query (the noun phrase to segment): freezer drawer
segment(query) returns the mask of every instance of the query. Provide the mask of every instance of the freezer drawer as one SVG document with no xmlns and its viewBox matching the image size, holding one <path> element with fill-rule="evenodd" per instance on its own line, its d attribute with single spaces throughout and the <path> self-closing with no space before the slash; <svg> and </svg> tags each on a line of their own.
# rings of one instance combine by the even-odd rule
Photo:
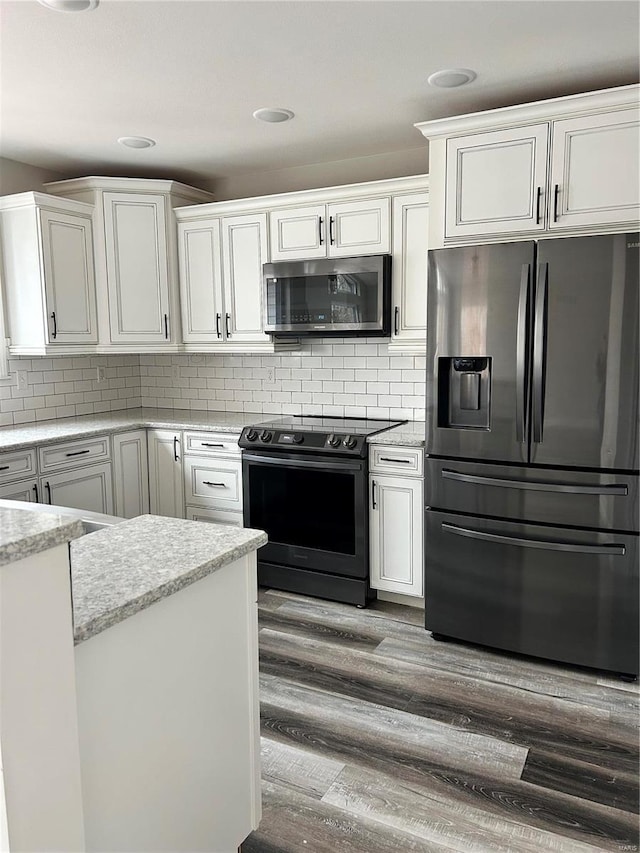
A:
<svg viewBox="0 0 640 853">
<path fill-rule="evenodd" d="M 634 534 L 610 534 L 516 523 L 427 511 L 425 535 L 426 550 L 425 573 L 426 628 L 432 632 L 505 650 L 572 664 L 625 673 L 638 674 L 638 536 Z"/>
<path fill-rule="evenodd" d="M 638 531 L 638 475 L 523 467 L 440 459 L 427 457 L 425 461 L 425 506 L 441 510 L 516 520 L 611 530 Z"/>
</svg>

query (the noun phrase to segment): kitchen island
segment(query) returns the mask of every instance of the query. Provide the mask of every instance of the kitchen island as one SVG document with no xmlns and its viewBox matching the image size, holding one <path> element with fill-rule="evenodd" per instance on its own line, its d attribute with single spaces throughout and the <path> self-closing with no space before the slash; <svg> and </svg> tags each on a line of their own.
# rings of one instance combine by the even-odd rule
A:
<svg viewBox="0 0 640 853">
<path fill-rule="evenodd" d="M 75 785 L 81 784 L 80 802 L 76 799 L 75 836 L 44 837 L 23 821 L 21 834 L 14 834 L 13 793 L 12 731 L 2 729 L 9 839 L 14 849 L 159 850 L 233 851 L 260 820 L 255 550 L 267 541 L 264 532 L 150 516 L 142 516 L 74 540 L 70 549 L 73 622 L 67 609 L 66 633 L 49 668 L 70 667 L 75 679 L 63 692 L 74 723 L 65 722 L 69 744 L 76 740 Z M 24 630 L 36 634 L 32 644 L 42 651 L 50 638 L 29 619 Z M 17 613 L 13 621 L 12 648 L 28 641 Z M 69 601 L 69 548 L 65 543 L 55 546 L 67 555 L 67 605 Z M 27 697 L 16 681 L 15 710 Z M 3 567 L 7 570 L 33 559 L 33 555 Z M 7 511 L 0 508 L 0 523 L 4 534 Z M 3 642 L 3 680 L 6 649 Z M 66 769 L 74 774 L 74 761 Z"/>
</svg>

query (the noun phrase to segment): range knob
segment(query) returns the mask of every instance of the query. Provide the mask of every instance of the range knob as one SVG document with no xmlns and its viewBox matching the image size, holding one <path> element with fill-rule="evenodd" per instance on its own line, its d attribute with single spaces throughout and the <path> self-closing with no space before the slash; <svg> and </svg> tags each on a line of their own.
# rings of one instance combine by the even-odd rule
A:
<svg viewBox="0 0 640 853">
<path fill-rule="evenodd" d="M 303 444 L 304 438 L 302 434 L 293 434 L 292 438 L 292 442 L 297 445 Z"/>
<path fill-rule="evenodd" d="M 245 434 L 245 436 L 246 440 L 252 442 L 256 440 L 258 436 L 258 432 L 255 429 L 249 428 Z"/>
<path fill-rule="evenodd" d="M 272 440 L 273 434 L 271 431 L 267 430 L 263 430 L 260 434 L 260 440 L 263 442 L 268 442 Z"/>
<path fill-rule="evenodd" d="M 343 446 L 348 449 L 352 449 L 357 445 L 357 440 L 354 436 L 346 435 L 343 441 Z"/>
<path fill-rule="evenodd" d="M 340 444 L 340 437 L 335 435 L 336 434 L 330 434 L 327 439 L 327 444 L 331 447 L 338 447 Z"/>
</svg>

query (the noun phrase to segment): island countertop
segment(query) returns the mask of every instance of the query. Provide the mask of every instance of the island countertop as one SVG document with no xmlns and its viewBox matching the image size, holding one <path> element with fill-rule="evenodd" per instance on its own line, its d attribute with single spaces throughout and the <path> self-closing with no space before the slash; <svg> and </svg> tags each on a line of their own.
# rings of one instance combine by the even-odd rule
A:
<svg viewBox="0 0 640 853">
<path fill-rule="evenodd" d="M 144 515 L 120 523 L 83 537 L 71 544 L 71 565 L 75 644 L 80 643 L 194 582 L 267 543 L 267 535 L 262 531 L 219 524 L 207 524 L 181 519 Z"/>
<path fill-rule="evenodd" d="M 84 529 L 81 521 L 70 517 L 52 507 L 49 513 L 36 513 L 19 509 L 0 507 L 0 566 L 23 559 L 74 539 L 83 535 Z"/>
</svg>

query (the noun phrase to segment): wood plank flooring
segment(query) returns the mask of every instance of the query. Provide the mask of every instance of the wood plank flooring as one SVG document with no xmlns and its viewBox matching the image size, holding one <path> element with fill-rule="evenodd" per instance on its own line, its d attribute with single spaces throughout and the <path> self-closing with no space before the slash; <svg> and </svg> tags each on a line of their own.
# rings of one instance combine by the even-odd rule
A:
<svg viewBox="0 0 640 853">
<path fill-rule="evenodd" d="M 423 627 L 421 610 L 378 601 L 365 610 L 272 590 L 259 591 L 263 809 L 261 825 L 243 844 L 241 853 L 399 853 L 403 851 L 475 853 L 638 851 L 640 843 L 638 815 L 638 687 L 578 668 L 560 666 L 455 643 L 436 642 Z"/>
</svg>

